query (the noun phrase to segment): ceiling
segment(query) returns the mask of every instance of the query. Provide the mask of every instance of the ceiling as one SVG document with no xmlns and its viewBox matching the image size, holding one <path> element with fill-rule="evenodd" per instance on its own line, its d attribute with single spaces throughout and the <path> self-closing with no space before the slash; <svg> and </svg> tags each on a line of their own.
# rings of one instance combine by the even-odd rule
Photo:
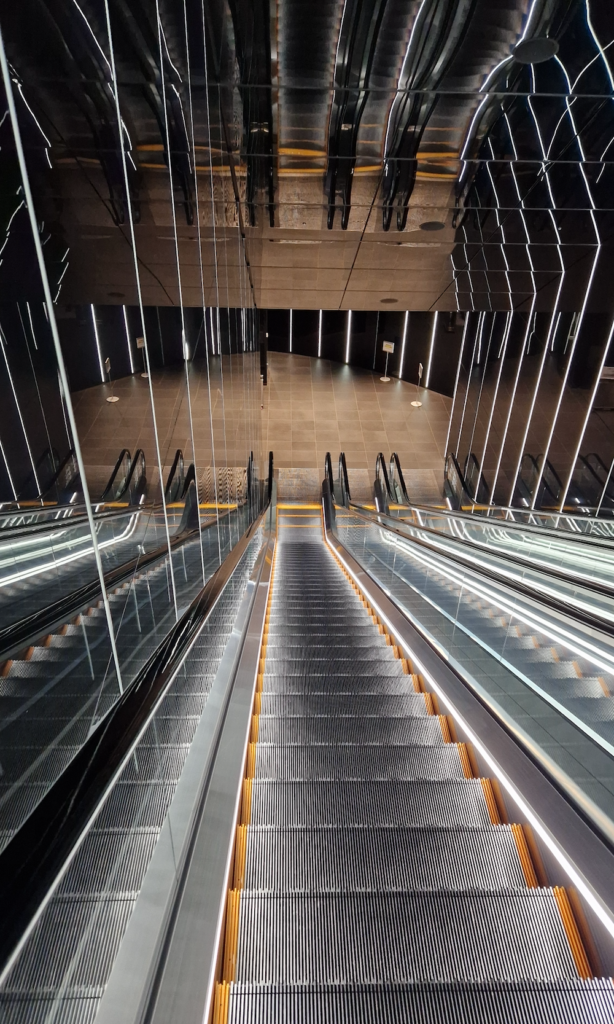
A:
<svg viewBox="0 0 614 1024">
<path fill-rule="evenodd" d="M 262 308 L 444 310 L 567 309 L 609 309 L 614 149 L 614 10 L 606 0 L 280 0 L 25 0 L 5 7 L 0 22 L 13 79 L 30 177 L 60 303 L 258 306 Z M 8 246 L 19 195 L 14 192 L 0 210 Z"/>
</svg>

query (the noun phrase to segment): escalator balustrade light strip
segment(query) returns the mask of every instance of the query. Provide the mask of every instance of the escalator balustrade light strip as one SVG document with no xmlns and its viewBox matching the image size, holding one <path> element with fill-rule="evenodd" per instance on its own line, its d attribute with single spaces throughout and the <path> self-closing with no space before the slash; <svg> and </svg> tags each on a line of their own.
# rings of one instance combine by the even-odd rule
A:
<svg viewBox="0 0 614 1024">
<path fill-rule="evenodd" d="M 565 931 L 579 976 L 585 980 L 592 979 L 594 975 L 591 968 L 566 890 L 562 887 L 554 886 L 553 891 Z"/>
<path fill-rule="evenodd" d="M 526 883 L 528 888 L 538 888 L 539 884 L 532 857 L 528 847 L 524 829 L 520 824 L 511 824 L 510 828 L 515 842 Z"/>
</svg>

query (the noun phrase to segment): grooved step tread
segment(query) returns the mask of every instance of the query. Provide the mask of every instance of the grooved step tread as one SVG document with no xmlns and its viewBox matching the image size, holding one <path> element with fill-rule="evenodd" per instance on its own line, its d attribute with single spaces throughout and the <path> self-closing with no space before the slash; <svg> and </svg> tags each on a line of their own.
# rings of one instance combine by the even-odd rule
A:
<svg viewBox="0 0 614 1024">
<path fill-rule="evenodd" d="M 321 892 L 369 890 L 390 891 L 414 890 L 527 888 L 513 835 L 509 826 L 493 826 L 472 829 L 454 828 L 403 828 L 277 829 L 252 827 L 248 828 L 244 887 L 248 889 L 280 892 L 296 890 Z"/>
<path fill-rule="evenodd" d="M 366 893 L 279 895 L 246 892 L 241 893 L 236 981 L 309 983 L 316 982 L 396 982 L 416 980 L 445 981 L 545 980 L 574 979 L 578 976 L 554 894 L 544 889 L 501 893 Z"/>
</svg>

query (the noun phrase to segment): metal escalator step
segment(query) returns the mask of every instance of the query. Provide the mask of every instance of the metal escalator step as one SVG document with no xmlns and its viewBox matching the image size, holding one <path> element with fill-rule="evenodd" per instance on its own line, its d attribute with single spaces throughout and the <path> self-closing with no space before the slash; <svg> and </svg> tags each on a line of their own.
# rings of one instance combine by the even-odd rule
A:
<svg viewBox="0 0 614 1024">
<path fill-rule="evenodd" d="M 261 699 L 261 715 L 296 716 L 330 715 L 397 717 L 423 716 L 425 712 L 425 703 L 423 695 L 414 691 L 408 679 L 406 694 L 393 696 L 375 693 L 367 694 L 339 694 L 335 692 L 321 695 L 275 695 L 263 692 Z"/>
<path fill-rule="evenodd" d="M 189 749 L 189 744 L 184 744 L 147 746 L 139 743 L 138 751 L 133 754 L 122 773 L 122 779 L 131 782 L 176 782 L 180 778 Z"/>
<path fill-rule="evenodd" d="M 143 830 L 134 834 L 102 831 L 92 829 L 84 840 L 82 857 L 74 859 L 58 889 L 60 896 L 115 896 L 120 894 L 125 898 L 136 899 L 147 867 L 159 836 L 158 829 Z"/>
<path fill-rule="evenodd" d="M 291 669 L 299 665 L 319 667 L 324 665 L 328 666 L 328 675 L 335 675 L 338 667 L 345 668 L 352 663 L 363 666 L 370 665 L 373 671 L 373 666 L 383 662 L 395 660 L 391 649 L 367 647 L 357 651 L 350 645 L 335 645 L 318 647 L 291 648 L 287 653 L 280 650 L 267 651 L 266 658 L 266 667 L 272 671 L 283 671 L 287 665 Z"/>
<path fill-rule="evenodd" d="M 362 745 L 334 747 L 304 746 L 276 746 L 257 743 L 255 777 L 261 779 L 296 781 L 321 780 L 405 780 L 420 779 L 429 780 L 465 778 L 457 747 L 453 744 L 444 745 L 442 740 L 441 746 L 399 746 L 395 747 L 377 746 L 366 747 Z"/>
<path fill-rule="evenodd" d="M 591 981 L 456 983 L 416 982 L 403 985 L 380 985 L 354 984 L 293 986 L 284 984 L 264 985 L 234 983 L 230 986 L 228 1024 L 365 1024 L 370 1021 L 380 1024 L 520 1024 L 610 1024 L 614 1017 L 614 987 L 608 978 Z"/>
<path fill-rule="evenodd" d="M 276 895 L 245 891 L 241 893 L 236 981 L 302 983 L 329 982 L 397 982 L 413 980 L 467 981 L 575 979 L 578 975 L 554 894 L 550 889 L 500 893 L 367 893 Z"/>
<path fill-rule="evenodd" d="M 344 716 L 332 717 L 325 716 L 315 717 L 272 717 L 260 715 L 258 737 L 259 742 L 281 745 L 289 744 L 335 746 L 342 743 L 364 745 L 405 746 L 416 742 L 415 738 L 420 729 L 418 716 L 404 718 L 400 717 L 386 718 L 373 716 L 369 718 Z M 426 715 L 426 707 L 423 702 L 424 717 L 435 717 Z"/>
<path fill-rule="evenodd" d="M 21 956 L 3 984 L 3 998 L 14 997 L 20 993 L 43 996 L 57 992 L 62 980 L 66 978 L 64 994 L 80 996 L 86 991 L 90 998 L 101 997 L 133 907 L 133 899 L 113 899 L 98 901 L 85 898 L 77 900 L 55 898 L 35 926 L 34 931 Z"/>
<path fill-rule="evenodd" d="M 330 635 L 320 634 L 315 630 L 308 633 L 304 631 L 290 634 L 279 635 L 275 632 L 269 632 L 267 643 L 267 656 L 276 655 L 278 651 L 290 652 L 288 651 L 311 649 L 326 649 L 330 652 L 331 646 Z M 348 647 L 355 651 L 370 648 L 376 648 L 380 653 L 387 650 L 386 638 L 374 631 L 359 634 L 353 629 L 344 636 L 337 631 L 332 634 L 335 638 L 335 650 Z"/>
<path fill-rule="evenodd" d="M 485 826 L 491 823 L 480 780 L 356 782 L 293 782 L 263 781 L 255 779 L 252 785 L 251 824 L 283 827 L 300 826 L 367 826 L 371 827 L 432 825 L 437 826 Z"/>
<path fill-rule="evenodd" d="M 417 828 L 273 829 L 253 827 L 248 828 L 244 888 L 253 890 L 290 891 L 370 891 L 502 889 L 509 888 L 526 889 L 526 883 L 511 830 L 508 826 L 469 829 L 457 828 Z"/>
<path fill-rule="evenodd" d="M 362 694 L 388 694 L 405 695 L 411 686 L 407 676 L 403 674 L 382 677 L 380 674 L 363 676 L 345 676 L 336 681 L 335 693 Z M 265 672 L 263 693 L 284 695 L 301 694 L 330 694 L 330 680 L 320 674 L 288 677 L 281 675 L 270 675 Z"/>
<path fill-rule="evenodd" d="M 265 677 L 282 675 L 284 677 L 301 676 L 320 677 L 331 681 L 331 677 L 341 678 L 349 676 L 367 676 L 371 678 L 385 676 L 403 676 L 401 661 L 392 658 L 388 661 L 366 662 L 355 660 L 347 660 L 337 661 L 331 658 L 328 662 L 324 659 L 319 663 L 313 662 L 309 664 L 299 660 L 284 662 L 282 671 L 277 667 L 269 667 L 268 660 L 265 664 Z"/>
<path fill-rule="evenodd" d="M 96 821 L 96 827 L 100 830 L 124 830 L 135 827 L 156 827 L 161 828 L 176 787 L 172 782 L 157 783 L 139 782 L 124 782 L 122 778 L 112 790 Z"/>
</svg>

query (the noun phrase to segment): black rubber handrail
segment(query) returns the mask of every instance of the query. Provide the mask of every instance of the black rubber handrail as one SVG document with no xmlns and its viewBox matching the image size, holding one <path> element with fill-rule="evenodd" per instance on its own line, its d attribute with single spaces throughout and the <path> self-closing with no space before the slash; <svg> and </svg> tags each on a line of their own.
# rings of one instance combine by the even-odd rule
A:
<svg viewBox="0 0 614 1024">
<path fill-rule="evenodd" d="M 352 510 L 355 515 L 373 524 L 377 518 L 377 527 L 396 534 L 405 540 L 429 551 L 458 565 L 477 576 L 502 586 L 533 600 L 537 600 L 553 610 L 586 626 L 596 629 L 614 638 L 614 625 L 601 618 L 597 622 L 596 613 L 585 613 L 569 605 L 563 599 L 559 600 L 501 574 L 491 567 L 483 565 L 476 567 L 474 563 L 464 557 L 458 552 L 441 551 L 438 547 L 421 538 L 407 536 L 399 526 L 395 519 L 382 513 L 371 513 L 361 507 L 352 506 Z M 545 576 L 556 575 L 545 569 L 532 567 Z M 417 526 L 420 529 L 429 529 Z"/>
<path fill-rule="evenodd" d="M 383 481 L 385 493 L 389 501 L 394 501 L 395 497 L 392 492 L 385 460 L 382 452 L 379 452 L 376 458 L 375 473 L 375 479 L 377 480 L 381 477 Z"/>
<path fill-rule="evenodd" d="M 410 501 L 406 487 L 402 470 L 399 458 L 396 452 L 393 452 L 390 459 L 390 478 L 393 479 L 395 475 L 398 480 L 403 501 L 409 505 Z M 396 494 L 393 494 L 393 500 L 396 504 L 397 501 Z"/>
<path fill-rule="evenodd" d="M 179 494 L 182 494 L 185 489 L 184 461 L 182 449 L 177 449 L 171 469 L 168 476 L 165 488 L 165 498 L 168 503 L 177 500 Z"/>
<path fill-rule="evenodd" d="M 351 494 L 349 484 L 348 474 L 345 453 L 341 452 L 339 456 L 339 478 L 342 500 L 343 498 L 342 504 L 347 505 L 351 500 Z"/>
<path fill-rule="evenodd" d="M 122 449 L 106 486 L 101 495 L 100 501 L 114 500 L 118 500 L 117 496 L 113 497 L 111 493 L 115 480 L 119 473 L 126 458 L 130 461 L 131 457 L 128 449 Z M 122 488 L 121 494 L 125 488 Z"/>
<path fill-rule="evenodd" d="M 146 485 L 146 461 L 144 451 L 138 448 L 132 460 L 126 483 L 123 489 L 115 500 L 118 501 L 125 497 L 131 498 L 136 494 L 142 494 L 141 488 Z"/>
<path fill-rule="evenodd" d="M 331 494 L 335 501 L 335 493 L 332 463 L 330 452 L 327 452 L 325 456 L 325 463 L 324 467 L 325 477 L 328 481 Z"/>
<path fill-rule="evenodd" d="M 0 854 L 0 911 L 3 927 L 0 931 L 0 969 L 5 965 L 99 803 L 107 787 L 130 750 L 159 698 L 169 683 L 237 565 L 266 512 L 265 508 L 250 526 L 121 696 L 98 725 L 71 761 Z"/>
</svg>

